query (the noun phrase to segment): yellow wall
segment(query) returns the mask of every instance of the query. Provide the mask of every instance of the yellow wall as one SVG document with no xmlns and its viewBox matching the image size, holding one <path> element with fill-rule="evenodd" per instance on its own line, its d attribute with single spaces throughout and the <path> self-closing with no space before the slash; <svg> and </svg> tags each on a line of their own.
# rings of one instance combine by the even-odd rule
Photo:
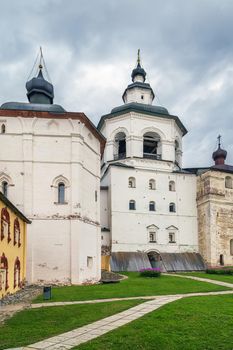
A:
<svg viewBox="0 0 233 350">
<path fill-rule="evenodd" d="M 110 271 L 110 257 L 109 255 L 107 256 L 101 256 L 101 269 L 104 270 Z"/>
<path fill-rule="evenodd" d="M 20 289 L 18 285 L 14 288 L 14 269 L 16 258 L 18 257 L 20 264 L 20 282 L 23 283 L 25 279 L 26 273 L 26 223 L 18 216 L 8 207 L 7 208 L 8 212 L 10 216 L 10 237 L 12 241 L 8 242 L 8 237 L 6 234 L 2 240 L 0 238 L 0 260 L 4 253 L 8 261 L 8 283 L 9 287 L 6 291 L 4 284 L 0 290 L 0 299 L 5 295 L 10 293 L 10 294 L 14 293 Z M 17 243 L 14 246 L 14 221 L 16 217 L 18 217 L 20 228 L 20 241 L 21 245 L 19 248 Z M 0 219 L 1 215 L 2 208 L 7 207 L 0 199 Z M 0 269 L 0 273 L 4 270 L 1 262 Z M 1 234 L 1 224 L 0 226 L 0 236 Z"/>
</svg>

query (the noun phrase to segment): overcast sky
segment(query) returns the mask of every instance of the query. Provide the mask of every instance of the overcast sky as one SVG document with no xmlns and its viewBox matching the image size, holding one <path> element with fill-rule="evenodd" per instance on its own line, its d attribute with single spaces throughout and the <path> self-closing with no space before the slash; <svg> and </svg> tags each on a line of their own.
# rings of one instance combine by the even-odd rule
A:
<svg viewBox="0 0 233 350">
<path fill-rule="evenodd" d="M 228 163 L 233 164 L 233 1 L 227 0 L 57 0 L 10 0 L 1 2 L 0 21 L 0 103 L 8 101 L 26 101 L 25 84 L 41 45 L 48 70 L 55 89 L 55 103 L 61 104 L 67 111 L 83 111 L 96 125 L 102 114 L 109 113 L 112 108 L 122 104 L 121 95 L 130 81 L 131 70 L 135 67 L 137 48 L 141 49 L 143 67 L 147 73 L 147 81 L 151 84 L 156 96 L 153 104 L 165 106 L 171 114 L 178 115 L 189 131 L 183 140 L 184 166 L 204 166 L 212 164 L 211 155 L 216 146 L 216 139 L 219 133 L 223 136 L 223 145 L 228 151 Z"/>
</svg>

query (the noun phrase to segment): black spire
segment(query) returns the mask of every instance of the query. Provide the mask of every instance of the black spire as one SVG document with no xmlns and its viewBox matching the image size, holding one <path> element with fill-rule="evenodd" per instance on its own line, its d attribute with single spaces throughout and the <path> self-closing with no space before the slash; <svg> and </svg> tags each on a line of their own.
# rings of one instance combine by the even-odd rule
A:
<svg viewBox="0 0 233 350">
<path fill-rule="evenodd" d="M 30 80 L 26 83 L 27 95 L 28 99 L 30 103 L 43 104 L 53 104 L 54 93 L 54 89 L 52 84 L 46 80 L 44 79 L 42 71 L 43 67 L 42 62 L 44 61 L 43 57 L 42 50 L 40 52 L 39 71 L 37 77 L 35 77 Z"/>
</svg>

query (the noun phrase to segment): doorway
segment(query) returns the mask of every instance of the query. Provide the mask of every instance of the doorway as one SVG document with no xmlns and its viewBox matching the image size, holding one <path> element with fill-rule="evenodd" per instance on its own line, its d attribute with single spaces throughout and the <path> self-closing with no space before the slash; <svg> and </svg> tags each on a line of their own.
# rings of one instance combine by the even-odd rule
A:
<svg viewBox="0 0 233 350">
<path fill-rule="evenodd" d="M 152 268 L 160 268 L 161 266 L 161 257 L 159 253 L 154 251 L 152 251 L 147 254 Z"/>
</svg>

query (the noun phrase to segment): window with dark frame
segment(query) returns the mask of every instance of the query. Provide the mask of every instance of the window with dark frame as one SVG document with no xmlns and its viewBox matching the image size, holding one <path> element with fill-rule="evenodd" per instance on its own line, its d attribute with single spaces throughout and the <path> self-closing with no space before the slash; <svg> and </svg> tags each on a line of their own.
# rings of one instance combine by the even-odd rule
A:
<svg viewBox="0 0 233 350">
<path fill-rule="evenodd" d="M 65 184 L 62 182 L 61 181 L 58 185 L 58 203 L 60 204 L 64 204 L 65 202 Z"/>
<path fill-rule="evenodd" d="M 134 200 L 130 200 L 129 203 L 129 210 L 136 210 L 136 202 Z"/>
<path fill-rule="evenodd" d="M 169 206 L 169 212 L 176 212 L 176 208 L 175 203 L 170 203 Z"/>
<path fill-rule="evenodd" d="M 173 232 L 169 232 L 169 243 L 175 243 L 175 233 Z"/>
<path fill-rule="evenodd" d="M 154 201 L 150 201 L 149 204 L 149 211 L 155 211 L 155 202 Z"/>
</svg>

